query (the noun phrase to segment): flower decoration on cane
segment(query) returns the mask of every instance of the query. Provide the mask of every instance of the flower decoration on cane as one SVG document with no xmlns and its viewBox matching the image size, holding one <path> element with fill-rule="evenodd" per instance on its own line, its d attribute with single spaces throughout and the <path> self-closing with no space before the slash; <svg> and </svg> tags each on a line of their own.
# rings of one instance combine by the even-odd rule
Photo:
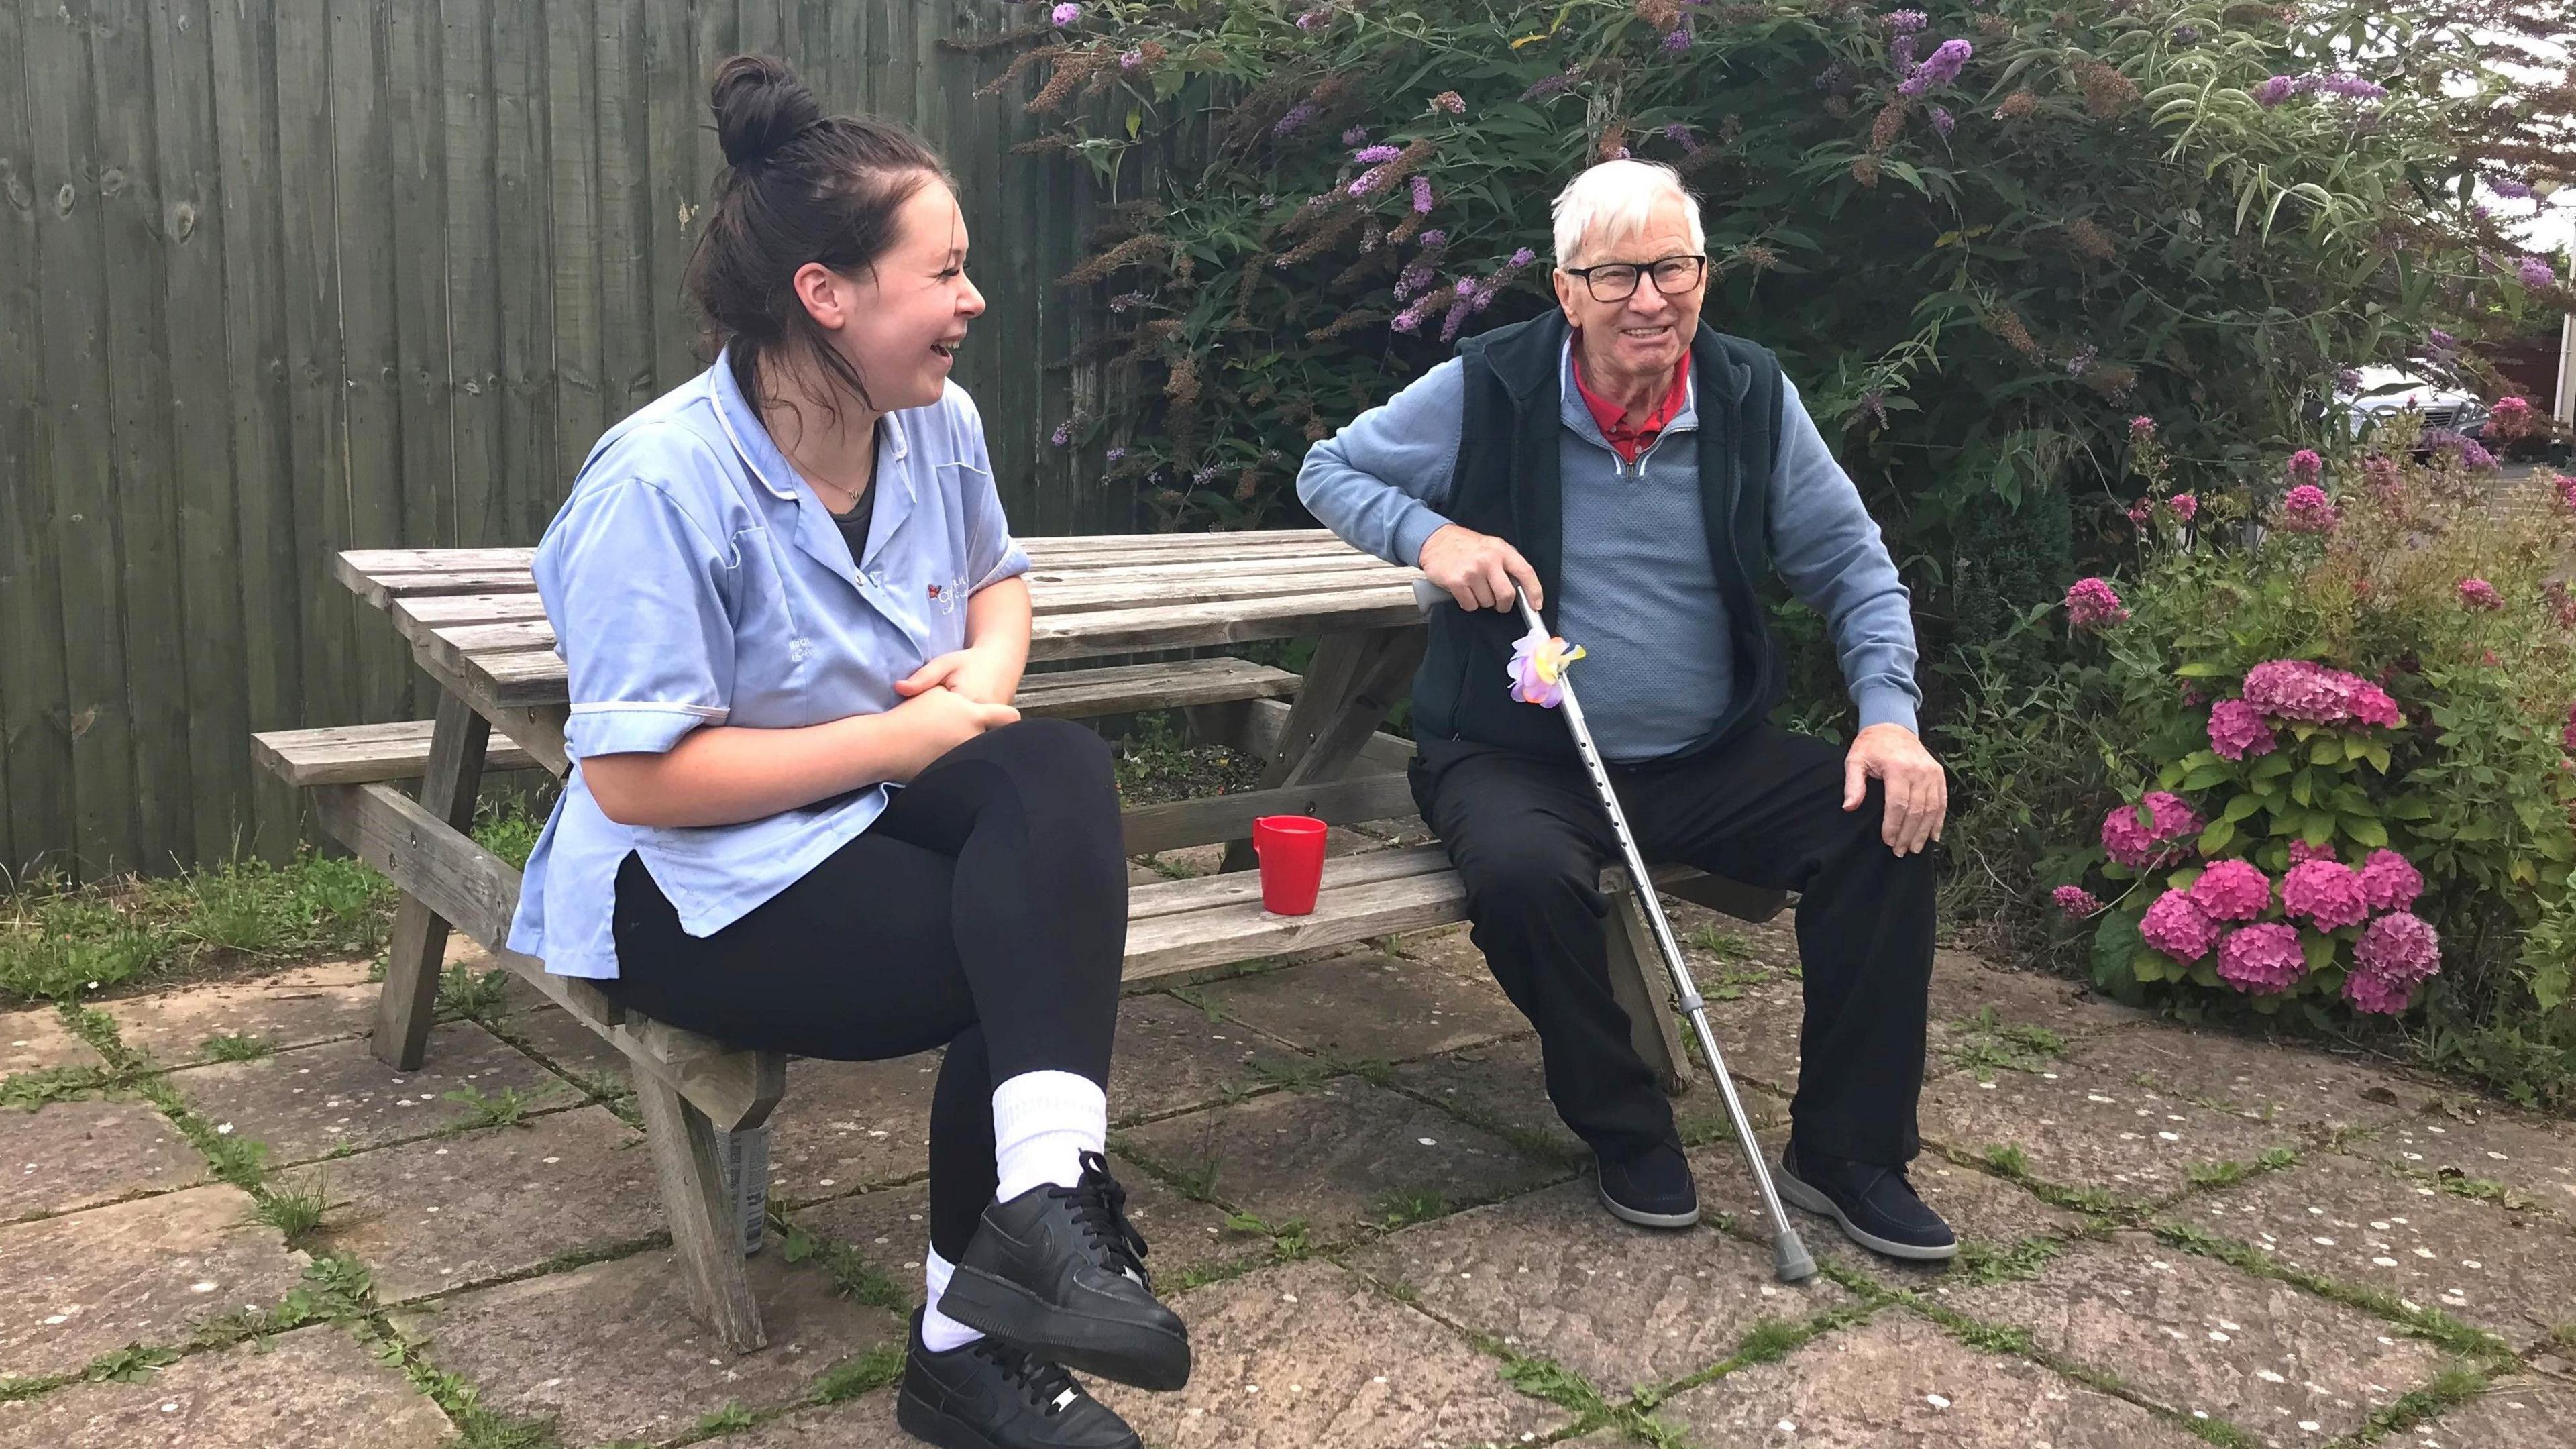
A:
<svg viewBox="0 0 2576 1449">
<path fill-rule="evenodd" d="M 1514 701 L 1555 709 L 1563 698 L 1563 681 L 1567 667 L 1587 653 L 1581 646 L 1571 646 L 1563 638 L 1547 634 L 1543 628 L 1534 627 L 1516 642 L 1509 668 L 1512 681 L 1509 695 Z"/>
</svg>

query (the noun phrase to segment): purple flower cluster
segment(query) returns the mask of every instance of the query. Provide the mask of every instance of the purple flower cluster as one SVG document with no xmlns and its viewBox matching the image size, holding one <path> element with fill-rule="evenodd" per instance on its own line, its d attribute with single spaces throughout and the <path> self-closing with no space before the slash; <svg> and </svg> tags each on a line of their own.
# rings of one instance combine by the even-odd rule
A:
<svg viewBox="0 0 2576 1449">
<path fill-rule="evenodd" d="M 2493 585 L 2482 578 L 2471 577 L 2460 580 L 2457 588 L 2463 607 L 2479 612 L 2493 612 L 2503 608 L 2503 600 Z"/>
<path fill-rule="evenodd" d="M 1141 68 L 1144 63 L 1144 54 L 1140 48 L 1132 48 L 1121 53 L 1118 59 L 1118 63 L 1122 71 L 1132 72 Z"/>
<path fill-rule="evenodd" d="M 2103 908 L 2103 903 L 2082 887 L 2075 885 L 2061 885 L 2052 892 L 2052 898 L 2068 920 L 2080 920 L 2098 914 Z"/>
<path fill-rule="evenodd" d="M 1571 71 L 1545 77 L 1532 85 L 1523 93 L 1520 99 L 1525 102 L 1547 98 L 1569 91 L 1575 77 Z"/>
<path fill-rule="evenodd" d="M 1394 159 L 1402 153 L 1402 148 L 1391 144 L 1368 145 L 1354 152 L 1351 159 L 1354 164 L 1362 166 L 1374 166 Z"/>
<path fill-rule="evenodd" d="M 1070 27 L 1079 21 L 1083 12 L 1082 4 L 1068 2 L 1056 4 L 1050 12 L 1050 20 L 1052 25 L 1058 28 Z"/>
<path fill-rule="evenodd" d="M 1956 80 L 1973 53 L 1973 46 L 1964 39 L 1955 38 L 1943 42 L 1933 54 L 1916 66 L 1898 88 L 1899 94 L 1911 98 L 1923 96 L 1933 89 L 1950 84 Z"/>
<path fill-rule="evenodd" d="M 2221 943 L 2216 972 L 2238 990 L 2258 994 L 2273 994 L 2286 990 L 2305 973 L 2307 963 L 2296 928 L 2282 923 L 2262 923 L 2238 928 Z"/>
<path fill-rule="evenodd" d="M 2068 589 L 2064 601 L 2069 613 L 2071 627 L 2079 631 L 2091 631 L 2125 621 L 2130 614 L 2111 585 L 2101 577 L 2089 577 L 2078 581 Z"/>
<path fill-rule="evenodd" d="M 2534 188 L 2526 182 L 2512 178 L 2499 177 L 2489 179 L 2487 185 L 2499 197 L 2512 200 L 2528 199 L 2534 195 Z"/>
<path fill-rule="evenodd" d="M 2234 761 L 2272 753 L 2278 746 L 2277 739 L 2259 711 L 2241 699 L 2221 700 L 2212 706 L 2208 732 L 2213 751 L 2222 758 Z"/>
<path fill-rule="evenodd" d="M 1919 10 L 1897 10 L 1883 17 L 1882 23 L 1889 33 L 1896 35 L 1909 35 L 1925 29 L 1929 22 L 1927 14 Z"/>
<path fill-rule="evenodd" d="M 1367 127 L 1359 125 L 1354 125 L 1345 131 L 1340 140 L 1344 146 L 1355 147 L 1366 145 L 1368 138 Z"/>
<path fill-rule="evenodd" d="M 1957 124 L 1956 117 L 1948 109 L 1936 105 L 1929 109 L 1929 119 L 1937 135 L 1947 138 L 1954 132 Z"/>
<path fill-rule="evenodd" d="M 1315 30 L 1329 23 L 1332 18 L 1332 10 L 1330 6 L 1318 6 L 1296 15 L 1294 23 L 1301 30 Z"/>
<path fill-rule="evenodd" d="M 2321 476 L 2323 463 L 2320 455 L 2314 449 L 2300 449 L 2291 455 L 2285 465 L 2286 475 L 2294 481 L 2304 483 L 2316 483 Z"/>
<path fill-rule="evenodd" d="M 2368 916 L 2368 905 L 2359 873 L 2337 861 L 2311 860 L 2292 867 L 2283 878 L 2281 891 L 2284 913 L 2290 917 L 2306 919 L 2322 932 L 2360 924 Z"/>
<path fill-rule="evenodd" d="M 2384 99 L 2388 93 L 2385 88 L 2360 76 L 2347 72 L 2337 72 L 2321 76 L 2302 79 L 2302 89 L 2311 89 L 2342 97 L 2358 99 Z"/>
<path fill-rule="evenodd" d="M 2517 265 L 2517 275 L 2523 286 L 2533 289 L 2544 289 L 2555 285 L 2557 278 L 2552 268 L 2541 257 L 2530 255 L 2522 256 Z"/>
<path fill-rule="evenodd" d="M 1430 180 L 1425 176 L 1417 174 L 1410 181 L 1411 201 L 1413 212 L 1427 216 L 1433 208 L 1434 199 Z"/>
<path fill-rule="evenodd" d="M 2098 358 L 2098 350 L 2093 346 L 2088 344 L 2067 359 L 2065 366 L 2068 374 L 2074 377 L 2080 377 L 2091 368 Z"/>
<path fill-rule="evenodd" d="M 2394 700 L 2378 686 L 2358 676 L 2304 660 L 2284 659 L 2260 663 L 2247 673 L 2242 698 L 2267 717 L 2323 724 L 2359 723 L 2396 728 L 2401 718 Z"/>
<path fill-rule="evenodd" d="M 1676 54 L 1689 50 L 1693 43 L 1693 37 L 1688 27 L 1679 27 L 1667 33 L 1660 48 L 1667 54 Z"/>
<path fill-rule="evenodd" d="M 1320 113 L 1319 108 L 1310 102 L 1301 102 L 1289 109 L 1272 128 L 1272 135 L 1284 138 L 1296 133 L 1315 120 Z"/>
<path fill-rule="evenodd" d="M 1453 90 L 1440 93 L 1431 98 L 1430 107 L 1436 112 L 1454 115 L 1463 115 L 1466 109 L 1466 103 L 1461 95 Z"/>
<path fill-rule="evenodd" d="M 2286 75 L 2274 74 L 2255 88 L 2252 94 L 2257 104 L 2267 109 L 2281 105 L 2298 93 L 2298 84 L 2294 78 Z"/>
<path fill-rule="evenodd" d="M 2344 985 L 2344 996 L 2360 1010 L 2393 1015 L 2403 1011 L 2415 988 L 2440 970 L 2439 938 L 2435 927 L 2402 909 L 2376 918 L 2364 932 L 2354 951 L 2355 964 Z"/>
<path fill-rule="evenodd" d="M 2324 535 L 2332 533 L 2340 522 L 2340 513 L 2323 489 L 2313 483 L 2302 483 L 2289 490 L 2281 505 L 2281 525 L 2286 531 Z"/>
<path fill-rule="evenodd" d="M 1916 66 L 1918 37 L 1910 33 L 1897 35 L 1891 43 L 1889 49 L 1889 65 L 1891 70 L 1901 75 L 1909 72 Z"/>
</svg>

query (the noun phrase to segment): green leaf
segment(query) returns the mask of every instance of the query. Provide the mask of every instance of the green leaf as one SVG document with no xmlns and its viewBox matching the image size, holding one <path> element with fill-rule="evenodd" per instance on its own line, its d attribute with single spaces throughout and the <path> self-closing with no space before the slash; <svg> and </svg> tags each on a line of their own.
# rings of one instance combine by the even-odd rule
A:
<svg viewBox="0 0 2576 1449">
<path fill-rule="evenodd" d="M 1130 140 L 1137 139 L 1140 133 L 1143 119 L 1142 107 L 1131 107 L 1125 118 L 1125 131 Z"/>
<path fill-rule="evenodd" d="M 2123 911 L 2105 911 L 2097 926 L 2092 951 L 2093 974 L 2096 985 L 2107 990 L 2116 990 L 2135 983 L 2131 964 L 2143 946 L 2135 919 Z"/>
<path fill-rule="evenodd" d="M 2168 971 L 2178 965 L 2153 948 L 2141 947 L 2133 956 L 2130 966 L 2131 973 L 2137 981 L 2150 983 L 2167 979 Z"/>
<path fill-rule="evenodd" d="M 2340 763 L 2345 757 L 2344 742 L 2338 737 L 2321 733 L 2310 742 L 2310 760 L 2312 764 L 2324 765 Z"/>
<path fill-rule="evenodd" d="M 2196 767 L 2184 776 L 2176 788 L 2186 791 L 2195 791 L 2207 789 L 2229 778 L 2232 771 L 2227 764 L 2220 762 Z"/>
<path fill-rule="evenodd" d="M 2360 757 L 2368 762 L 2378 774 L 2386 775 L 2391 766 L 2390 750 L 2383 744 L 2371 742 L 2360 746 Z"/>
<path fill-rule="evenodd" d="M 2234 840 L 2237 832 L 2236 822 L 2232 819 L 2222 818 L 2208 826 L 2198 838 L 2198 851 L 2205 856 L 2216 854 Z"/>
<path fill-rule="evenodd" d="M 2204 661 L 2192 661 L 2177 667 L 2173 672 L 2176 677 L 2186 679 L 2194 679 L 2216 677 L 2230 672 L 2216 664 Z"/>
<path fill-rule="evenodd" d="M 2399 798 L 2386 807 L 2382 812 L 2385 818 L 2410 821 L 2426 820 L 2433 816 L 2434 810 L 2430 802 L 2420 795 L 2407 795 Z"/>
<path fill-rule="evenodd" d="M 2333 961 L 2338 943 L 2333 937 L 2306 932 L 2301 932 L 2301 947 L 2310 971 L 2322 970 Z"/>
<path fill-rule="evenodd" d="M 2360 845 L 2374 849 L 2386 847 L 2390 840 L 2385 828 L 2377 818 L 2348 816 L 2343 819 L 2343 831 Z"/>
<path fill-rule="evenodd" d="M 2291 778 L 2290 793 L 2294 801 L 2301 806 L 2311 806 L 2313 802 L 2313 785 L 2312 776 L 2304 768 Z"/>
</svg>

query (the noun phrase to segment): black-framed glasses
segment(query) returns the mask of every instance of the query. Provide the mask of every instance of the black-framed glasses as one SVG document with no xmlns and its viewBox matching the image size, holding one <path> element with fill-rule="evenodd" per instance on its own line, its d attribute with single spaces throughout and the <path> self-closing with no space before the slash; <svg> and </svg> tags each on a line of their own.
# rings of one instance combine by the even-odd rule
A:
<svg viewBox="0 0 2576 1449">
<path fill-rule="evenodd" d="M 1656 291 L 1666 296 L 1685 294 L 1698 285 L 1708 260 L 1703 254 L 1677 254 L 1646 263 L 1608 263 L 1582 268 L 1561 268 L 1566 274 L 1582 279 L 1592 299 L 1602 302 L 1625 301 L 1636 292 L 1641 275 L 1651 275 Z"/>
</svg>

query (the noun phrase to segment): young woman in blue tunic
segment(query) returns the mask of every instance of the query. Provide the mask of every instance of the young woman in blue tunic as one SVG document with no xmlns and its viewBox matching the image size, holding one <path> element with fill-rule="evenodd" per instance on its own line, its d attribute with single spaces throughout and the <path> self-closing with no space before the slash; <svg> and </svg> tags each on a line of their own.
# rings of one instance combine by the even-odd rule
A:
<svg viewBox="0 0 2576 1449">
<path fill-rule="evenodd" d="M 1028 564 L 1000 509 L 979 414 L 948 374 L 985 302 L 966 275 L 968 229 L 939 158 L 899 127 L 827 115 L 780 61 L 742 55 L 719 68 L 711 97 L 724 160 L 688 280 L 718 358 L 708 371 L 610 429 L 593 451 L 538 550 L 535 575 L 569 672 L 571 777 L 528 868 L 511 944 L 649 1017 L 743 1046 L 836 1060 L 879 1060 L 945 1047 L 931 1115 L 928 1305 L 915 1316 L 897 1417 L 916 1437 L 958 1449 L 1136 1445 L 1132 1430 L 1065 1374 L 1068 1367 L 1152 1388 L 1179 1388 L 1190 1371 L 1187 1331 L 1154 1297 L 1105 1157 L 1106 1091 L 1126 923 L 1125 868 L 1109 755 L 1095 733 L 1062 721 L 1022 721 L 1011 707 L 1030 643 Z"/>
</svg>

